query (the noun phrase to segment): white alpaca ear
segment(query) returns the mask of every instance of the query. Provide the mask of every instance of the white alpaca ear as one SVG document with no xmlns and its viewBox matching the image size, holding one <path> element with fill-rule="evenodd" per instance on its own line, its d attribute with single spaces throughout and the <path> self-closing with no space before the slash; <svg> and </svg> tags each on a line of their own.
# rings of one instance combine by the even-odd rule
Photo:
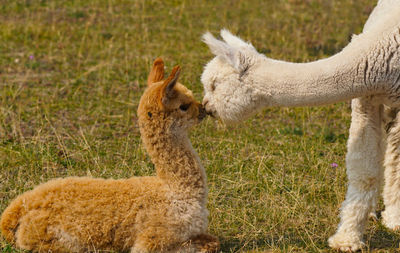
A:
<svg viewBox="0 0 400 253">
<path fill-rule="evenodd" d="M 223 57 L 227 62 L 233 66 L 234 64 L 235 66 L 235 56 L 236 50 L 234 49 L 226 43 L 222 41 L 216 39 L 211 33 L 208 32 L 203 35 L 203 40 L 209 47 L 211 51 L 214 55 Z"/>
<path fill-rule="evenodd" d="M 249 67 L 251 62 L 252 56 L 247 54 L 245 51 L 237 49 L 233 47 L 222 41 L 218 40 L 208 32 L 203 35 L 203 40 L 209 47 L 213 53 L 217 56 L 221 57 L 229 64 L 238 71 L 240 76 L 244 74 L 244 73 Z"/>
<path fill-rule="evenodd" d="M 250 43 L 248 43 L 239 38 L 240 37 L 235 36 L 226 29 L 222 29 L 220 33 L 225 42 L 230 46 L 237 49 L 247 49 L 252 51 L 257 52 L 253 45 Z"/>
</svg>

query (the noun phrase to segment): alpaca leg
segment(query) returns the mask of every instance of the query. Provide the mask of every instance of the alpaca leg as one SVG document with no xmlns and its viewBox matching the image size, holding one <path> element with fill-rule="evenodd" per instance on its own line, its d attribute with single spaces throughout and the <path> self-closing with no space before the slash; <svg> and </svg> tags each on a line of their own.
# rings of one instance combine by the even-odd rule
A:
<svg viewBox="0 0 400 253">
<path fill-rule="evenodd" d="M 385 206 L 385 210 L 382 214 L 383 222 L 388 228 L 395 230 L 400 230 L 400 114 L 398 109 L 393 109 L 391 115 L 392 116 L 391 121 L 387 126 L 387 147 L 385 157 L 385 174 L 384 172 L 385 183 L 383 193 L 384 202 Z"/>
<path fill-rule="evenodd" d="M 149 253 L 150 251 L 144 248 L 139 247 L 141 246 L 135 245 L 137 246 L 132 247 L 130 253 Z"/>
<path fill-rule="evenodd" d="M 37 251 L 49 251 L 53 250 L 51 243 L 52 239 L 50 234 L 47 231 L 48 222 L 47 224 L 48 217 L 48 213 L 42 210 L 34 210 L 29 212 L 21 218 L 16 233 L 16 246 L 21 249 Z"/>
<path fill-rule="evenodd" d="M 346 251 L 355 251 L 359 249 L 363 246 L 362 237 L 365 227 L 368 215 L 376 204 L 382 173 L 382 166 L 383 152 L 381 122 L 383 107 L 377 103 L 374 103 L 374 99 L 370 97 L 365 97 L 352 100 L 352 119 L 348 144 L 348 153 L 346 159 L 348 182 L 348 189 L 345 200 L 342 205 L 340 214 L 341 220 L 336 233 L 329 240 L 330 247 Z"/>
<path fill-rule="evenodd" d="M 218 238 L 208 234 L 202 234 L 197 236 L 190 239 L 187 243 L 187 245 L 195 250 L 195 252 L 200 252 L 209 253 L 216 252 L 220 249 L 220 244 Z"/>
<path fill-rule="evenodd" d="M 177 231 L 175 232 L 170 229 L 155 227 L 157 228 L 147 230 L 143 233 L 139 235 L 135 242 L 135 246 L 131 248 L 131 253 L 165 252 L 172 253 L 197 253 L 201 252 L 208 253 L 217 252 L 219 248 L 219 241 L 216 237 L 206 234 L 201 234 L 191 238 L 186 241 L 182 238 L 178 236 L 181 232 Z"/>
<path fill-rule="evenodd" d="M 161 226 L 151 226 L 140 234 L 138 236 L 135 241 L 134 245 L 131 249 L 131 253 L 136 253 L 159 252 L 169 252 L 171 248 L 175 248 L 179 244 L 186 240 L 179 237 L 179 231 L 173 231 L 172 228 L 168 228 Z"/>
<path fill-rule="evenodd" d="M 16 246 L 19 248 L 36 252 L 86 252 L 85 248 L 81 244 L 78 240 L 55 226 L 51 226 L 48 222 L 49 218 L 49 213 L 45 210 L 32 210 L 22 217 L 16 234 Z"/>
<path fill-rule="evenodd" d="M 167 251 L 167 253 L 213 253 L 218 252 L 220 246 L 218 238 L 208 234 L 202 234 L 195 236 L 183 243 L 182 243 L 176 247 Z"/>
</svg>

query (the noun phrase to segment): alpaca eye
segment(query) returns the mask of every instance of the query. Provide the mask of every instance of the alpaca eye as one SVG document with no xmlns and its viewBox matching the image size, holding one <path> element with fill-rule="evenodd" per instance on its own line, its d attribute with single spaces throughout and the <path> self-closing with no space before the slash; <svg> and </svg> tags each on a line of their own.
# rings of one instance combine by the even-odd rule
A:
<svg viewBox="0 0 400 253">
<path fill-rule="evenodd" d="M 191 104 L 190 103 L 188 104 L 184 104 L 180 105 L 179 109 L 183 111 L 187 111 Z"/>
</svg>

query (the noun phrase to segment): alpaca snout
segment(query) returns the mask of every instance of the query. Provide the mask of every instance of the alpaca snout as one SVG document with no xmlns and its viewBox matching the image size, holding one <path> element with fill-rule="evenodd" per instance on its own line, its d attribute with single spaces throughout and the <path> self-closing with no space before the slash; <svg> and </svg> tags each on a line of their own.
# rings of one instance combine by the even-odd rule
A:
<svg viewBox="0 0 400 253">
<path fill-rule="evenodd" d="M 205 108 L 208 103 L 209 102 L 208 99 L 204 98 L 202 104 L 203 108 L 204 106 Z"/>
<path fill-rule="evenodd" d="M 204 107 L 200 104 L 199 107 L 199 113 L 198 118 L 199 120 L 203 120 L 207 115 L 207 113 Z"/>
<path fill-rule="evenodd" d="M 214 117 L 215 117 L 215 113 L 210 107 L 208 99 L 204 98 L 202 104 L 202 105 L 204 109 L 206 114 L 211 116 Z"/>
</svg>

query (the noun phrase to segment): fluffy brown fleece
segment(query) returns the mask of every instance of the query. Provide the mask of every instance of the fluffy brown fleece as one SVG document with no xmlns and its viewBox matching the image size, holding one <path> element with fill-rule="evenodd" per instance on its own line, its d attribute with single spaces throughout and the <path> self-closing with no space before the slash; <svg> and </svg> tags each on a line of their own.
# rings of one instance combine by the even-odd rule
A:
<svg viewBox="0 0 400 253">
<path fill-rule="evenodd" d="M 1 218 L 1 230 L 4 237 L 19 248 L 39 252 L 84 252 L 102 250 L 110 250 L 140 252 L 213 252 L 219 249 L 218 239 L 206 233 L 208 223 L 206 174 L 203 167 L 187 136 L 188 129 L 202 120 L 205 115 L 203 108 L 194 98 L 190 90 L 177 82 L 180 70 L 178 66 L 174 68 L 170 76 L 164 81 L 164 65 L 162 59 L 156 59 L 148 79 L 148 86 L 140 101 L 138 112 L 140 130 L 143 142 L 156 168 L 157 175 L 152 177 L 136 177 L 118 180 L 108 179 L 97 179 L 86 177 L 75 177 L 51 180 L 19 196 L 7 207 Z"/>
</svg>

